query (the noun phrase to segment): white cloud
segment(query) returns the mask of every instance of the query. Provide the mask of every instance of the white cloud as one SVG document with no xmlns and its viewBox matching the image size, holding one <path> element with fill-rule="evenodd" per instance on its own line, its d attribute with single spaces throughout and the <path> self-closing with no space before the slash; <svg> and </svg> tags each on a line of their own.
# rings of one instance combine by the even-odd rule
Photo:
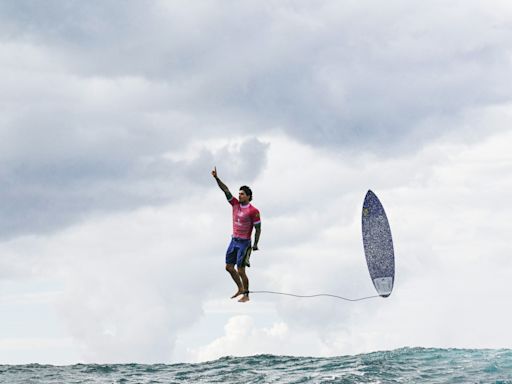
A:
<svg viewBox="0 0 512 384">
<path fill-rule="evenodd" d="M 212 340 L 205 336 L 179 357 L 199 361 L 229 354 L 273 353 L 329 356 L 413 345 L 496 347 L 505 345 L 508 310 L 502 303 L 509 293 L 508 277 L 512 265 L 506 257 L 509 209 L 496 198 L 512 187 L 506 171 L 512 164 L 507 144 L 512 138 L 506 131 L 478 143 L 438 142 L 407 158 L 375 161 L 366 154 L 323 152 L 278 135 L 260 138 L 268 145 L 268 164 L 253 186 L 255 205 L 262 211 L 263 227 L 261 250 L 254 254 L 249 272 L 252 290 L 271 290 L 303 294 L 324 292 L 350 297 L 359 297 L 374 294 L 365 264 L 360 233 L 360 208 L 368 186 L 380 196 L 390 220 L 397 254 L 397 279 L 392 297 L 351 304 L 329 298 L 309 300 L 255 294 L 245 310 L 226 299 L 235 287 L 222 267 L 230 230 L 230 208 L 206 169 L 204 174 L 212 183 L 199 198 L 195 193 L 168 205 L 95 218 L 50 236 L 28 236 L 1 243 L 2 262 L 21 278 L 45 277 L 59 282 L 63 289 L 57 312 L 65 322 L 78 352 L 85 362 L 172 361 L 176 339 L 196 326 L 215 312 L 209 302 L 234 304 L 214 315 L 234 318 L 224 335 Z M 260 324 L 271 313 L 277 320 Z M 481 324 L 493 325 L 489 327 L 474 331 Z M 489 320 L 489 310 L 499 315 Z M 233 188 L 233 180 L 225 180 Z"/>
<path fill-rule="evenodd" d="M 313 337 L 308 337 L 304 333 L 299 338 L 291 332 L 287 324 L 283 322 L 278 322 L 267 328 L 258 327 L 252 317 L 248 315 L 238 315 L 230 318 L 224 328 L 224 335 L 208 344 L 197 349 L 188 350 L 192 361 L 207 361 L 216 359 L 225 356 L 247 356 L 259 354 L 266 354 L 270 351 L 276 355 L 301 355 L 308 356 L 313 351 L 318 352 L 322 347 L 318 340 Z"/>
<path fill-rule="evenodd" d="M 303 300 L 255 295 L 249 305 L 265 309 L 240 318 L 229 309 L 232 324 L 247 326 L 248 350 L 266 353 L 288 353 L 281 336 L 297 340 L 293 351 L 305 350 L 298 343 L 311 344 L 310 354 L 330 355 L 407 345 L 490 346 L 506 344 L 508 309 L 501 303 L 510 292 L 507 278 L 511 271 L 507 196 L 511 193 L 510 122 L 510 4 L 504 1 L 413 4 L 404 0 L 382 7 L 371 1 L 346 3 L 218 2 L 195 4 L 180 2 L 130 2 L 47 3 L 0 2 L 0 159 L 1 200 L 0 219 L 0 275 L 3 282 L 26 283 L 27 290 L 8 293 L 8 299 L 0 302 L 5 308 L 22 302 L 35 312 L 40 304 L 49 310 L 48 292 L 58 292 L 56 315 L 68 325 L 53 340 L 71 340 L 85 361 L 166 361 L 172 358 L 175 340 L 208 315 L 204 303 L 219 302 L 234 287 L 222 267 L 230 229 L 230 209 L 208 173 L 214 164 L 231 189 L 250 183 L 263 219 L 261 250 L 252 256 L 251 288 L 302 293 L 328 292 L 355 298 L 373 293 L 362 254 L 359 213 L 364 194 L 369 187 L 382 199 L 390 220 L 397 254 L 397 287 L 391 299 L 351 304 L 322 300 Z M 230 327 L 215 342 L 205 336 L 192 350 L 198 360 L 225 353 L 245 353 Z M 278 317 L 271 325 L 259 323 L 266 312 Z"/>
<path fill-rule="evenodd" d="M 37 276 L 60 281 L 64 291 L 57 303 L 57 310 L 86 362 L 148 362 L 165 361 L 171 358 L 174 340 L 179 329 L 190 327 L 201 314 L 202 298 L 218 279 L 217 275 L 224 277 L 222 261 L 215 269 L 214 256 L 222 255 L 224 244 L 219 238 L 226 238 L 229 227 L 229 216 L 225 220 L 226 228 L 222 228 L 222 220 L 207 209 L 212 199 L 200 200 L 193 197 L 184 200 L 182 205 L 164 206 L 159 209 L 148 208 L 129 213 L 100 218 L 73 227 L 54 235 L 42 238 L 26 237 L 2 244 L 2 254 L 16 254 L 8 263 L 17 264 L 21 270 L 28 265 L 37 272 Z M 211 270 L 218 270 L 218 274 L 208 275 Z M 202 242 L 196 241 L 200 235 Z"/>
<path fill-rule="evenodd" d="M 395 242 L 397 277 L 394 293 L 390 298 L 351 303 L 328 299 L 300 299 L 278 296 L 253 295 L 252 305 L 276 305 L 277 316 L 287 325 L 290 339 L 319 340 L 309 351 L 314 355 L 337 355 L 408 346 L 468 347 L 491 348 L 505 347 L 512 342 L 505 337 L 510 310 L 503 303 L 510 291 L 507 277 L 512 271 L 512 264 L 506 256 L 511 249 L 507 242 L 509 208 L 503 203 L 503 193 L 512 187 L 507 171 L 512 165 L 508 144 L 512 138 L 509 132 L 503 132 L 477 144 L 453 143 L 435 143 L 410 158 L 367 163 L 362 155 L 359 168 L 353 168 L 358 159 L 351 158 L 350 163 L 333 160 L 338 156 L 319 153 L 292 142 L 278 139 L 270 140 L 269 168 L 258 181 L 259 205 L 264 220 L 261 253 L 254 256 L 251 284 L 252 290 L 269 290 L 301 294 L 330 293 L 354 298 L 374 294 L 365 264 L 360 236 L 360 210 L 368 180 L 383 202 L 388 213 Z M 232 331 L 226 335 L 196 349 L 195 359 L 203 360 L 226 354 L 263 353 L 266 344 L 270 353 L 284 353 L 278 341 L 260 344 L 250 341 L 258 338 L 250 331 L 241 339 L 249 339 L 248 344 L 236 343 Z M 263 330 L 256 322 L 246 328 Z M 254 319 L 264 320 L 265 316 L 253 314 Z M 300 349 L 294 349 L 291 354 L 301 354 Z M 286 152 L 285 158 L 275 155 Z"/>
</svg>

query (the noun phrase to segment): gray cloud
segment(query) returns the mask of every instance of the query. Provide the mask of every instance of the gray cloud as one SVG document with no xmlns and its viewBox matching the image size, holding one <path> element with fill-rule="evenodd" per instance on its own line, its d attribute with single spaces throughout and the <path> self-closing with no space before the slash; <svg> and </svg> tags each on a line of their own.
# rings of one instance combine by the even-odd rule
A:
<svg viewBox="0 0 512 384">
<path fill-rule="evenodd" d="M 166 85 L 170 88 L 169 104 L 184 113 L 216 119 L 244 118 L 256 124 L 253 129 L 280 127 L 307 142 L 317 145 L 349 147 L 354 145 L 375 151 L 384 142 L 395 148 L 403 146 L 426 121 L 463 112 L 467 109 L 511 100 L 504 79 L 510 78 L 511 27 L 506 18 L 507 10 L 483 13 L 480 2 L 460 3 L 464 10 L 440 2 L 412 7 L 406 2 L 397 2 L 387 10 L 373 9 L 370 1 L 348 5 L 331 2 L 312 5 L 306 2 L 265 7 L 256 2 L 240 4 L 216 2 L 190 7 L 180 2 L 124 3 L 120 8 L 116 2 L 71 3 L 65 7 L 56 2 L 32 7 L 8 6 L 4 13 L 11 35 L 46 46 L 56 52 L 68 70 L 79 75 L 112 77 L 129 76 L 146 78 Z M 447 127 L 428 125 L 433 138 Z"/>
<path fill-rule="evenodd" d="M 203 148 L 192 160 L 169 160 L 164 154 L 150 157 L 141 155 L 130 157 L 115 147 L 97 156 L 92 153 L 88 156 L 68 156 L 57 153 L 54 158 L 30 159 L 18 159 L 2 166 L 1 179 L 4 186 L 0 193 L 0 197 L 6 204 L 2 205 L 0 227 L 3 238 L 35 232 L 50 232 L 96 212 L 108 212 L 133 209 L 145 205 L 157 205 L 192 195 L 201 195 L 205 187 L 209 188 L 213 186 L 209 173 L 214 164 L 225 164 L 226 176 L 251 181 L 261 172 L 265 163 L 267 145 L 256 139 L 249 139 L 238 147 L 223 148 L 216 154 Z M 71 146 L 76 145 L 80 138 L 73 138 L 68 141 Z"/>
<path fill-rule="evenodd" d="M 29 290 L 33 279 L 44 277 L 64 285 L 59 310 L 86 361 L 163 361 L 170 356 L 179 333 L 201 318 L 204 299 L 225 298 L 234 286 L 222 267 L 230 229 L 229 207 L 209 174 L 214 164 L 231 190 L 262 176 L 253 190 L 265 224 L 260 253 L 253 255 L 252 288 L 307 293 L 326 292 L 355 297 L 373 290 L 364 263 L 358 224 L 361 199 L 370 186 L 384 201 L 396 240 L 398 277 L 395 294 L 386 303 L 364 302 L 356 307 L 330 301 L 296 301 L 253 297 L 273 303 L 294 332 L 306 329 L 316 332 L 314 340 L 338 343 L 337 351 L 344 352 L 347 342 L 359 347 L 367 336 L 373 349 L 391 347 L 385 335 L 402 344 L 435 342 L 461 325 L 458 317 L 449 325 L 435 326 L 436 316 L 451 305 L 438 302 L 443 296 L 451 302 L 459 286 L 472 301 L 485 288 L 491 297 L 507 288 L 507 243 L 498 240 L 505 231 L 506 209 L 496 210 L 490 202 L 509 186 L 507 148 L 494 143 L 461 159 L 447 155 L 464 151 L 463 145 L 443 147 L 446 141 L 479 140 L 499 129 L 508 129 L 509 115 L 494 106 L 510 102 L 511 11 L 506 2 L 483 3 L 476 1 L 413 3 L 401 0 L 385 5 L 373 1 L 263 2 L 108 1 L 0 1 L 0 149 L 2 278 L 22 281 L 23 291 Z M 479 260 L 487 260 L 492 282 L 468 284 L 481 278 Z M 475 309 L 470 301 L 457 311 L 463 321 Z M 498 345 L 487 336 L 476 345 Z M 475 317 L 472 326 L 486 320 Z M 504 275 L 493 273 L 497 264 Z"/>
<path fill-rule="evenodd" d="M 263 143 L 247 144 L 242 151 L 251 161 L 227 156 L 228 148 L 215 155 L 204 150 L 191 162 L 173 162 L 162 156 L 195 142 L 212 138 L 248 137 L 278 130 L 311 145 L 332 150 L 362 150 L 393 157 L 415 149 L 446 132 L 462 132 L 463 125 L 454 122 L 469 111 L 509 101 L 511 35 L 510 10 L 496 2 L 493 12 L 476 1 L 450 5 L 440 2 L 423 5 L 397 2 L 383 10 L 369 1 L 350 4 L 297 2 L 266 5 L 260 3 L 214 2 L 193 5 L 183 2 L 48 2 L 0 2 L 0 41 L 8 52 L 0 56 L 2 94 L 0 132 L 2 195 L 4 206 L 0 226 L 4 237 L 61 227 L 89 213 L 159 203 L 175 198 L 202 184 L 203 164 L 210 161 L 219 165 L 228 179 L 232 172 L 255 177 L 265 164 Z"/>
</svg>

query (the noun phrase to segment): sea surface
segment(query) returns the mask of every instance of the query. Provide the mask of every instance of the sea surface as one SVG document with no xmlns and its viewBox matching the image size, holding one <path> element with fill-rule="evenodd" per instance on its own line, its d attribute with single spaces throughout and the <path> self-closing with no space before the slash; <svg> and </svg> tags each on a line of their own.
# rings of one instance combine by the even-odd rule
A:
<svg viewBox="0 0 512 384">
<path fill-rule="evenodd" d="M 111 365 L 83 364 L 68 366 L 32 365 L 0 365 L 0 383 L 53 383 L 67 383 L 71 384 L 88 383 L 153 383 L 284 383 L 497 383 L 512 383 L 512 350 L 429 349 L 425 348 L 404 348 L 396 350 L 349 356 L 325 358 L 260 355 L 248 357 L 226 357 L 213 361 L 195 364 L 115 364 Z"/>
</svg>

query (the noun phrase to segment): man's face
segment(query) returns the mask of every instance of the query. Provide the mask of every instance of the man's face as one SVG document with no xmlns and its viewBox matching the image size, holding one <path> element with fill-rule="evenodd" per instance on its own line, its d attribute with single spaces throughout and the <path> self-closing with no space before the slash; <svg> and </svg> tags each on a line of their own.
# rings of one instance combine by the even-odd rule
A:
<svg viewBox="0 0 512 384">
<path fill-rule="evenodd" d="M 242 190 L 240 190 L 239 193 L 239 202 L 243 204 L 245 204 L 249 203 L 249 196 Z"/>
</svg>

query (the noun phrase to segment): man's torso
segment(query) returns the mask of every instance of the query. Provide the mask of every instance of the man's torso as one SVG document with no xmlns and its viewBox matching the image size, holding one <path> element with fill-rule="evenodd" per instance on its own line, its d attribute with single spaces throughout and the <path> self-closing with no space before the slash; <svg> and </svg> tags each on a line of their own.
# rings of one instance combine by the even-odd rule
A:
<svg viewBox="0 0 512 384">
<path fill-rule="evenodd" d="M 251 239 L 252 230 L 253 226 L 260 223 L 260 215 L 258 209 L 251 205 L 250 203 L 246 205 L 241 205 L 237 199 L 234 197 L 229 201 L 232 206 L 233 228 L 233 237 L 245 239 Z"/>
</svg>

